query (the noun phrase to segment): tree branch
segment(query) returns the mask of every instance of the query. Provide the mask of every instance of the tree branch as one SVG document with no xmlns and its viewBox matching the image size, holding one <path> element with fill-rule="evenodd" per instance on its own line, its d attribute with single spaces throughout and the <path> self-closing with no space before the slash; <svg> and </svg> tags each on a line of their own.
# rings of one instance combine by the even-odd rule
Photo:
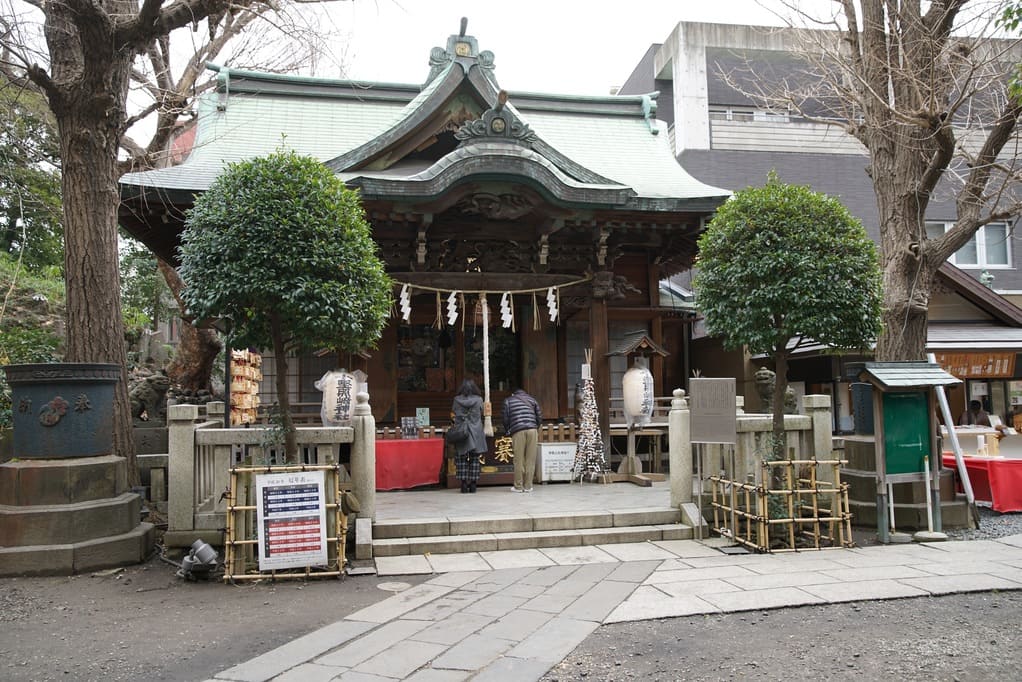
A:
<svg viewBox="0 0 1022 682">
<path fill-rule="evenodd" d="M 916 187 L 915 192 L 921 202 L 928 198 L 950 164 L 954 157 L 956 146 L 956 139 L 949 119 L 941 120 L 936 116 L 931 122 L 933 129 L 933 138 L 937 145 L 937 151 L 931 157 L 927 166 Z"/>
<path fill-rule="evenodd" d="M 176 29 L 189 25 L 210 15 L 224 11 L 231 5 L 230 0 L 178 0 L 168 7 L 160 9 L 164 0 L 145 0 L 138 14 L 132 19 L 118 25 L 114 37 L 114 45 L 134 48 L 140 51 L 155 39 Z M 246 7 L 256 0 L 241 0 L 240 4 Z"/>
<path fill-rule="evenodd" d="M 1010 94 L 1009 99 L 990 131 L 975 159 L 965 184 L 958 197 L 957 206 L 960 215 L 972 207 L 977 212 L 984 202 L 983 191 L 990 179 L 993 167 L 1005 145 L 1012 137 L 1017 127 L 1019 118 L 1022 114 L 1022 102 L 1016 94 Z"/>
</svg>

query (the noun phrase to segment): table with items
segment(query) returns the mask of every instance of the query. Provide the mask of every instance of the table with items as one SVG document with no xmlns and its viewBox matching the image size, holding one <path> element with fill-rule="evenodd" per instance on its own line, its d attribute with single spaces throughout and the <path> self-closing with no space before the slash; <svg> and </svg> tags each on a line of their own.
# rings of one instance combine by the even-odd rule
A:
<svg viewBox="0 0 1022 682">
<path fill-rule="evenodd" d="M 444 458 L 444 438 L 407 438 L 405 439 L 377 439 L 376 444 L 376 489 L 381 491 L 410 489 L 421 486 L 439 484 Z"/>
</svg>

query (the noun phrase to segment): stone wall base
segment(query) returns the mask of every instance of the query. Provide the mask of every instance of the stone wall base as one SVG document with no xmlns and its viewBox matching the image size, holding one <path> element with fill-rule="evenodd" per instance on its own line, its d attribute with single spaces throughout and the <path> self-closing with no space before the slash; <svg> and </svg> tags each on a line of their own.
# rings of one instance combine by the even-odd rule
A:
<svg viewBox="0 0 1022 682">
<path fill-rule="evenodd" d="M 11 461 L 0 465 L 0 575 L 66 575 L 145 561 L 155 544 L 155 527 L 150 523 L 140 523 L 141 498 L 127 488 L 125 459 L 117 456 L 103 456 L 62 459 Z"/>
</svg>

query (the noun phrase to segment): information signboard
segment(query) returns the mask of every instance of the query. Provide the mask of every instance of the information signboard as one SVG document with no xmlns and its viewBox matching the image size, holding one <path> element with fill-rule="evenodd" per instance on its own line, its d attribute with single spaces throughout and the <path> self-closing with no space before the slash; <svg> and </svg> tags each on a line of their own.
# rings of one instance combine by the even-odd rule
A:
<svg viewBox="0 0 1022 682">
<path fill-rule="evenodd" d="M 884 450 L 886 475 L 920 473 L 924 472 L 924 459 L 930 455 L 931 448 L 930 417 L 927 393 L 919 390 L 882 393 L 883 406 Z"/>
<path fill-rule="evenodd" d="M 323 565 L 327 564 L 325 489 L 325 476 L 323 471 L 256 475 L 257 505 L 257 533 L 260 571 Z"/>
<path fill-rule="evenodd" d="M 736 380 L 732 378 L 692 378 L 690 382 L 691 443 L 708 443 L 735 444 L 737 427 L 736 410 Z"/>
</svg>

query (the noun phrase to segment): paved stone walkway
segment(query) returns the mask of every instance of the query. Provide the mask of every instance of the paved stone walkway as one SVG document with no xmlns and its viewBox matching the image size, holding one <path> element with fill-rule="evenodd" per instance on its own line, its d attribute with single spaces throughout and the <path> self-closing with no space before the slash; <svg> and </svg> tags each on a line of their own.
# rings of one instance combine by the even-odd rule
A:
<svg viewBox="0 0 1022 682">
<path fill-rule="evenodd" d="M 328 681 L 357 682 L 412 680 L 419 682 L 538 680 L 603 623 L 820 604 L 937 595 L 960 592 L 1022 589 L 1022 535 L 996 540 L 884 546 L 764 555 L 725 555 L 714 542 L 680 541 L 479 553 L 479 570 L 446 572 L 267 653 L 216 675 L 215 680 L 310 682 Z M 451 565 L 471 560 L 471 555 L 451 555 Z"/>
</svg>

